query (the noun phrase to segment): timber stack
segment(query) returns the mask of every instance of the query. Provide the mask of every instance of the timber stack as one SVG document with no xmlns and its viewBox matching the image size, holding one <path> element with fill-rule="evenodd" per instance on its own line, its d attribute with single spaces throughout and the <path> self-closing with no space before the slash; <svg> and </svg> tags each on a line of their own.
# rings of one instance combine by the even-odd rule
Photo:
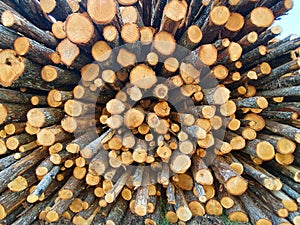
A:
<svg viewBox="0 0 300 225">
<path fill-rule="evenodd" d="M 298 117 L 300 110 L 300 38 L 293 35 L 281 40 L 277 38 L 281 31 L 280 27 L 272 25 L 274 21 L 288 12 L 294 6 L 291 0 L 91 0 L 0 0 L 0 225 L 22 225 L 51 223 L 58 224 L 140 224 L 159 225 L 167 221 L 171 224 L 205 224 L 206 219 L 213 224 L 223 224 L 225 214 L 230 221 L 249 222 L 257 225 L 300 224 L 300 121 Z"/>
</svg>

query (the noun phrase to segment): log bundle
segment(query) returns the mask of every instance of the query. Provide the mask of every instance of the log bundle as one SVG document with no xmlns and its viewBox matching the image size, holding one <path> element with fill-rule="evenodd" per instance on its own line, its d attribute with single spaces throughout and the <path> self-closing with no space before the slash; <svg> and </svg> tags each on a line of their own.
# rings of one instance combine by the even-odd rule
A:
<svg viewBox="0 0 300 225">
<path fill-rule="evenodd" d="M 229 220 L 260 225 L 300 224 L 300 121 L 298 117 L 300 110 L 300 38 L 292 35 L 281 40 L 275 37 L 281 33 L 281 28 L 271 24 L 294 6 L 292 0 L 153 0 L 59 0 L 0 0 L 0 207 L 0 225 L 57 223 L 62 224 L 104 224 L 108 225 L 127 224 L 224 224 L 224 214 Z"/>
</svg>

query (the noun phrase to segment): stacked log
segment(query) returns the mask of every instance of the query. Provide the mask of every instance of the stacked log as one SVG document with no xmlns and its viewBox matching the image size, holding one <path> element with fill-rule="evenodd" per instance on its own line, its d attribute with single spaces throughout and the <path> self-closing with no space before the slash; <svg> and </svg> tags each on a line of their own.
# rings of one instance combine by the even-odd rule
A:
<svg viewBox="0 0 300 225">
<path fill-rule="evenodd" d="M 300 201 L 300 124 L 298 117 L 300 110 L 300 62 L 299 58 L 300 38 L 292 35 L 282 40 L 275 38 L 281 31 L 280 27 L 270 27 L 275 20 L 288 12 L 293 6 L 292 0 L 232 0 L 172 1 L 122 0 L 46 0 L 0 0 L 0 169 L 0 224 L 38 224 L 46 222 L 64 224 L 162 224 L 166 222 L 173 224 L 222 224 L 225 214 L 229 220 L 257 224 L 300 224 L 300 212 L 298 208 Z"/>
</svg>

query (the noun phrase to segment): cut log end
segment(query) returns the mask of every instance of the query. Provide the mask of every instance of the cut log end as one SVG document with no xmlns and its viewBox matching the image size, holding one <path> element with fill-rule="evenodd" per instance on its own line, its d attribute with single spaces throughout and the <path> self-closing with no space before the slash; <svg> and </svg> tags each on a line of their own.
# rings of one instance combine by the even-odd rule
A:
<svg viewBox="0 0 300 225">
<path fill-rule="evenodd" d="M 12 85 L 14 81 L 20 77 L 23 73 L 25 69 L 25 59 L 21 57 L 16 55 L 15 51 L 9 49 L 5 49 L 0 52 L 0 62 L 1 66 L 0 77 L 0 84 L 5 87 L 8 87 Z"/>
<path fill-rule="evenodd" d="M 249 218 L 248 218 L 247 214 L 246 214 L 243 212 L 233 212 L 229 214 L 228 217 L 230 221 L 234 221 L 243 223 L 247 223 L 249 222 Z"/>
<path fill-rule="evenodd" d="M 250 15 L 250 19 L 253 24 L 258 27 L 269 27 L 274 21 L 274 17 L 273 12 L 269 9 L 265 7 L 256 7 L 256 8 L 252 10 Z"/>
<path fill-rule="evenodd" d="M 234 177 L 233 177 L 227 181 L 225 185 L 226 189 L 230 194 L 235 195 L 241 195 L 246 191 L 248 187 L 248 183 L 242 178 L 238 176 Z"/>
<path fill-rule="evenodd" d="M 267 141 L 263 141 L 259 143 L 258 143 L 256 147 L 256 152 L 259 158 L 260 158 L 265 161 L 267 161 L 273 159 L 275 155 L 275 151 L 273 146 L 268 142 Z"/>
<path fill-rule="evenodd" d="M 89 15 L 96 24 L 106 24 L 112 21 L 116 14 L 116 2 L 113 0 L 100 0 L 102 1 L 96 0 L 89 0 L 87 4 L 87 11 Z M 105 9 L 110 9 L 108 10 L 103 10 Z"/>
<path fill-rule="evenodd" d="M 79 44 L 87 44 L 94 37 L 95 33 L 94 25 L 93 24 L 91 20 L 84 14 L 74 13 L 67 17 L 65 24 L 65 28 L 68 39 L 74 43 Z M 106 10 L 109 11 L 111 10 Z"/>
<path fill-rule="evenodd" d="M 162 32 L 157 33 L 154 38 L 154 43 L 153 45 L 154 47 L 160 54 L 165 56 L 170 55 L 175 51 L 176 47 L 176 42 L 172 34 L 169 33 L 164 31 L 160 31 Z"/>
<path fill-rule="evenodd" d="M 217 50 L 214 45 L 210 44 L 207 44 L 200 46 L 198 54 L 201 61 L 208 66 L 210 66 L 214 64 L 216 62 L 217 58 Z"/>
</svg>

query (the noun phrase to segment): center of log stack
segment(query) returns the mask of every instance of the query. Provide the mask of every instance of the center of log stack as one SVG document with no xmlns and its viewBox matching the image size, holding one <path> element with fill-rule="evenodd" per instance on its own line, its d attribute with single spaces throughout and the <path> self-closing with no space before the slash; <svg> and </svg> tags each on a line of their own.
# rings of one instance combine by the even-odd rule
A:
<svg viewBox="0 0 300 225">
<path fill-rule="evenodd" d="M 0 224 L 25 225 L 48 223 L 71 224 L 104 224 L 108 225 L 131 224 L 230 224 L 227 220 L 262 225 L 275 225 L 300 224 L 300 213 L 298 207 L 300 200 L 300 124 L 298 117 L 300 110 L 299 96 L 300 90 L 299 57 L 300 37 L 290 36 L 281 40 L 276 37 L 282 30 L 277 26 L 269 28 L 274 21 L 292 8 L 293 0 L 188 0 L 80 0 L 21 0 L 0 0 L 0 7 L 0 133 Z"/>
</svg>

